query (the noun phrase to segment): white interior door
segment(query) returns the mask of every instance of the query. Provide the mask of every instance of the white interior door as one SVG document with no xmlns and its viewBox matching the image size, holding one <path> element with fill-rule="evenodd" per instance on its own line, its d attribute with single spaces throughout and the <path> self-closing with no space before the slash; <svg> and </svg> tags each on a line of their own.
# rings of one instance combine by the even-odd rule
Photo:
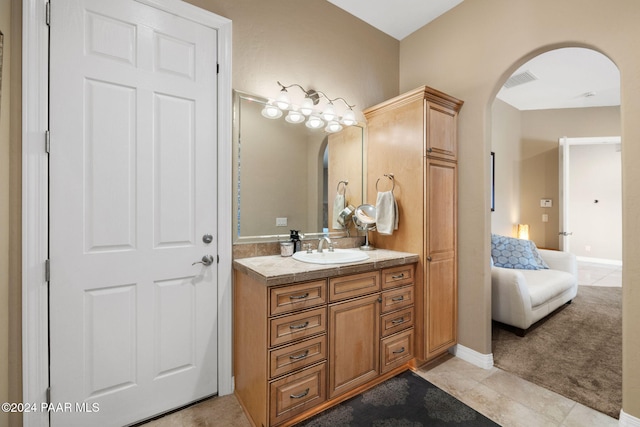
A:
<svg viewBox="0 0 640 427">
<path fill-rule="evenodd" d="M 58 0 L 51 2 L 50 117 L 51 142 L 50 165 L 50 378 L 52 403 L 70 404 L 70 411 L 51 412 L 51 426 L 125 425 L 217 393 L 217 264 L 216 53 L 216 30 L 131 0 Z M 213 257 L 212 265 L 194 264 L 207 254 Z"/>
</svg>

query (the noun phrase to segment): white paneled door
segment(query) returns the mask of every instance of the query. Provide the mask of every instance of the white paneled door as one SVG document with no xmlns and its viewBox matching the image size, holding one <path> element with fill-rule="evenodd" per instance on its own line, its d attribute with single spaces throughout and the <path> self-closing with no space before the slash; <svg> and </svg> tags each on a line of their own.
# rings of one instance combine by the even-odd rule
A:
<svg viewBox="0 0 640 427">
<path fill-rule="evenodd" d="M 51 426 L 123 426 L 217 393 L 217 263 L 216 30 L 133 0 L 56 0 L 51 2 L 50 65 L 50 261 L 50 346 Z"/>
</svg>

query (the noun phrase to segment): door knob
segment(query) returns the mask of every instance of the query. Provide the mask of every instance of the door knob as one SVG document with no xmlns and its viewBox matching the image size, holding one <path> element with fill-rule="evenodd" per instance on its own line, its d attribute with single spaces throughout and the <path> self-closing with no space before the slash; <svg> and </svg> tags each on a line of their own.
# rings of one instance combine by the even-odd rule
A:
<svg viewBox="0 0 640 427">
<path fill-rule="evenodd" d="M 201 260 L 202 261 L 198 261 L 191 264 L 194 265 L 199 264 L 203 264 L 204 266 L 208 266 L 212 264 L 214 260 L 213 256 L 211 255 L 204 255 Z"/>
</svg>

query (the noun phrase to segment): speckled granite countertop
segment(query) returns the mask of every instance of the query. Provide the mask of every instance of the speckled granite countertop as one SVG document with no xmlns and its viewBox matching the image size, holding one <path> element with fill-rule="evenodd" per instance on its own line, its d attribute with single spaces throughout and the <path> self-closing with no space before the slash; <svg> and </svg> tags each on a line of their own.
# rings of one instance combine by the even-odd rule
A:
<svg viewBox="0 0 640 427">
<path fill-rule="evenodd" d="M 343 264 L 315 264 L 298 261 L 290 257 L 283 257 L 279 255 L 254 257 L 238 259 L 233 261 L 233 268 L 263 283 L 268 286 L 279 285 L 363 272 L 384 268 L 399 266 L 417 262 L 420 257 L 416 254 L 379 249 L 366 252 L 370 259 L 358 262 Z"/>
</svg>

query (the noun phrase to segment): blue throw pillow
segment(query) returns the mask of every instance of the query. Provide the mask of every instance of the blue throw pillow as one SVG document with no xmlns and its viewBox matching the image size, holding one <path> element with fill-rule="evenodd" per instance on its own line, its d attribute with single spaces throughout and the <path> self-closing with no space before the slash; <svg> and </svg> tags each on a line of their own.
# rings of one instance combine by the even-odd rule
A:
<svg viewBox="0 0 640 427">
<path fill-rule="evenodd" d="M 529 242 L 533 256 L 540 269 L 549 269 L 549 267 L 542 257 L 541 256 L 534 242 L 529 240 L 528 242 Z"/>
<path fill-rule="evenodd" d="M 548 267 L 538 252 L 535 244 L 531 241 L 492 234 L 491 245 L 491 254 L 494 265 L 498 267 L 530 270 L 547 269 Z"/>
</svg>

